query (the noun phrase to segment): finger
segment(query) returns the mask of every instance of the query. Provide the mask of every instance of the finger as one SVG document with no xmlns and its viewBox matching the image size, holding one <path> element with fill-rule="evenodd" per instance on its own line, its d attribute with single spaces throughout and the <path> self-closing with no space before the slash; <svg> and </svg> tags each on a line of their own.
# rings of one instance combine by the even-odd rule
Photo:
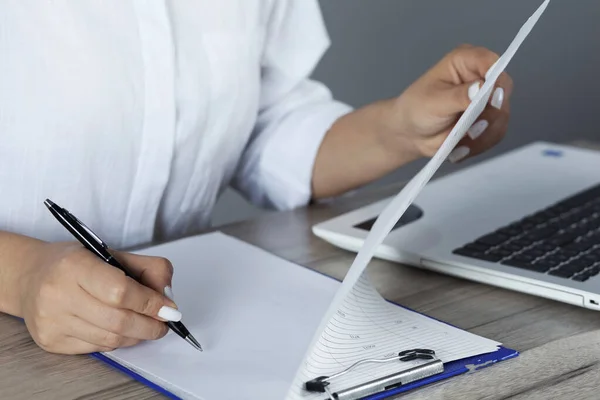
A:
<svg viewBox="0 0 600 400">
<path fill-rule="evenodd" d="M 448 87 L 440 90 L 434 97 L 435 100 L 440 107 L 434 107 L 443 115 L 455 114 L 463 112 L 468 108 L 472 100 L 474 99 L 483 83 L 482 81 L 477 80 L 477 81 L 448 86 Z"/>
<path fill-rule="evenodd" d="M 65 336 L 58 342 L 49 348 L 40 347 L 44 350 L 50 353 L 73 355 L 94 353 L 95 352 L 101 352 L 112 351 L 113 349 L 106 347 L 95 345 L 74 337 L 69 336 Z"/>
<path fill-rule="evenodd" d="M 505 98 L 510 98 L 513 92 L 514 88 L 514 82 L 510 75 L 508 73 L 504 72 L 503 73 L 499 75 L 498 79 L 496 81 L 495 87 L 502 87 L 505 93 Z"/>
<path fill-rule="evenodd" d="M 503 110 L 497 110 L 493 108 L 486 109 L 479 120 L 470 128 L 467 134 L 459 143 L 456 148 L 449 157 L 449 161 L 455 163 L 460 162 L 478 155 L 498 144 L 504 137 L 508 127 L 509 115 L 509 104 L 508 102 L 503 106 Z"/>
<path fill-rule="evenodd" d="M 470 149 L 469 157 L 474 157 L 484 152 L 497 145 L 504 137 L 508 128 L 509 118 L 507 113 L 502 112 L 489 126 L 486 132 L 485 132 L 478 138 L 474 140 L 469 139 L 470 143 L 467 145 Z"/>
<path fill-rule="evenodd" d="M 139 255 L 128 253 L 117 253 L 116 255 L 128 269 L 141 283 L 162 293 L 173 300 L 172 289 L 173 266 L 169 260 L 161 257 L 155 257 Z"/>
<path fill-rule="evenodd" d="M 104 263 L 92 264 L 84 273 L 78 275 L 78 281 L 81 287 L 92 296 L 109 306 L 116 308 L 125 309 L 154 318 L 171 321 L 179 321 L 181 318 L 181 313 L 177 310 L 175 305 L 170 299 L 154 290 L 139 283 L 124 274 L 119 270 Z"/>
<path fill-rule="evenodd" d="M 489 100 L 489 104 L 493 107 L 499 110 L 504 110 L 503 104 L 508 101 L 512 93 L 513 89 L 513 82 L 511 78 L 506 74 L 502 74 L 496 82 L 495 88 L 491 95 Z"/>
<path fill-rule="evenodd" d="M 499 55 L 483 47 L 477 47 L 469 45 L 464 45 L 459 47 L 447 55 L 446 59 L 439 63 L 435 71 L 444 82 L 456 85 L 483 80 L 485 80 L 490 70 L 498 60 Z M 510 97 L 513 91 L 513 80 L 504 70 L 498 77 L 495 86 L 503 88 L 506 97 Z M 450 63 L 450 67 L 448 67 L 448 58 Z"/>
<path fill-rule="evenodd" d="M 486 48 L 468 45 L 463 45 L 455 49 L 446 55 L 431 71 L 436 76 L 448 83 L 455 84 L 460 84 L 485 79 L 486 74 L 499 58 L 498 54 Z"/>
<path fill-rule="evenodd" d="M 441 106 L 440 112 L 446 114 L 453 114 L 463 112 L 466 110 L 477 95 L 484 82 L 480 80 L 456 85 L 451 85 L 447 88 L 440 91 L 436 96 L 436 100 Z M 502 109 L 502 105 L 510 96 L 513 89 L 512 79 L 507 74 L 503 74 L 496 82 L 496 87 L 488 100 L 489 104 L 498 109 Z"/>
<path fill-rule="evenodd" d="M 96 346 L 109 349 L 114 349 L 133 346 L 141 342 L 141 340 L 117 334 L 98 327 L 80 318 L 75 317 L 71 317 L 69 321 L 68 335 L 72 337 Z"/>
<path fill-rule="evenodd" d="M 165 323 L 153 318 L 125 309 L 111 307 L 103 303 L 89 294 L 84 292 L 81 300 L 74 306 L 73 311 L 74 316 L 93 326 L 97 329 L 117 335 L 138 340 L 155 340 L 163 337 L 168 333 L 168 328 Z"/>
</svg>

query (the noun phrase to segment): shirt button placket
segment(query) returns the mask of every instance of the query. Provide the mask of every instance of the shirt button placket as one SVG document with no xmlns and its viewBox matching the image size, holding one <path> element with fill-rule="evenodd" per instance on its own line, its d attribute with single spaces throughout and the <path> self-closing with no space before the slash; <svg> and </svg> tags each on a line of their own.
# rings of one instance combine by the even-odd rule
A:
<svg viewBox="0 0 600 400">
<path fill-rule="evenodd" d="M 143 115 L 140 152 L 135 179 L 129 204 L 122 241 L 123 247 L 152 241 L 155 221 L 162 196 L 169 179 L 170 169 L 174 148 L 174 140 L 176 125 L 175 95 L 174 91 L 175 85 L 174 48 L 172 32 L 166 0 L 135 0 L 134 5 L 138 24 L 143 65 L 144 110 Z"/>
</svg>

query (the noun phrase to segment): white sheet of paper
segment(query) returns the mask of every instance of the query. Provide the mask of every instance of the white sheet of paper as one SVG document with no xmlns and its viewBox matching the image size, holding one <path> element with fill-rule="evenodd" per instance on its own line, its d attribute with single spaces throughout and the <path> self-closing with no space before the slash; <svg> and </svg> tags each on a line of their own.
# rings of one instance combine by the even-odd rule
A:
<svg viewBox="0 0 600 400">
<path fill-rule="evenodd" d="M 229 400 L 249 399 L 278 400 L 284 399 L 312 336 L 341 282 L 282 259 L 251 245 L 221 233 L 212 233 L 151 248 L 139 253 L 169 258 L 175 269 L 173 287 L 176 302 L 183 315 L 183 322 L 203 346 L 204 352 L 195 351 L 188 343 L 172 332 L 159 341 L 146 342 L 131 348 L 118 349 L 106 355 L 184 399 Z"/>
</svg>

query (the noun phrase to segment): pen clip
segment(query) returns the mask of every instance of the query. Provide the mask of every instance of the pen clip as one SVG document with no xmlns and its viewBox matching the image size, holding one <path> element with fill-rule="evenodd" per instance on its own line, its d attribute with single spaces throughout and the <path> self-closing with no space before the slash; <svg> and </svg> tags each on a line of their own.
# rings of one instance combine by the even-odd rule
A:
<svg viewBox="0 0 600 400">
<path fill-rule="evenodd" d="M 67 210 L 63 208 L 63 209 L 68 216 L 73 219 L 91 236 L 97 241 L 97 243 L 101 245 L 104 249 L 108 249 L 108 247 L 106 243 L 97 235 L 81 221 Z"/>
</svg>

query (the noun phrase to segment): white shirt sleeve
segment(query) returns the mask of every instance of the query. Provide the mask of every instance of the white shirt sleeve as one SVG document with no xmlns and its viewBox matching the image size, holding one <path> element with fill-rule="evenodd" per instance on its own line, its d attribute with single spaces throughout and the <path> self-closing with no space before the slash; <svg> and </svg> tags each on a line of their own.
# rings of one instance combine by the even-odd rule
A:
<svg viewBox="0 0 600 400">
<path fill-rule="evenodd" d="M 284 210 L 306 205 L 312 196 L 311 185 L 313 165 L 322 140 L 332 124 L 341 116 L 351 111 L 350 106 L 334 100 L 327 87 L 309 78 L 315 67 L 330 44 L 317 0 L 286 0 L 275 2 L 270 16 L 263 51 L 260 102 L 260 110 L 254 131 L 240 162 L 237 173 L 231 184 L 250 201 L 259 206 L 280 210 Z"/>
</svg>

